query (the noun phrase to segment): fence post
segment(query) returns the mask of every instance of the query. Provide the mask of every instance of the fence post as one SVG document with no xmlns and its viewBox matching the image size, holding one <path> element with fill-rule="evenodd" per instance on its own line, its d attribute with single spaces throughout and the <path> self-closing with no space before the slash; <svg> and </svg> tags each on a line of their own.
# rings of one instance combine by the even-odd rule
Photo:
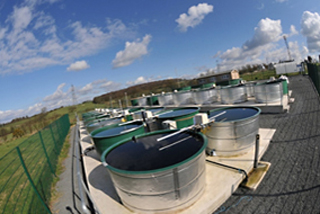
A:
<svg viewBox="0 0 320 214">
<path fill-rule="evenodd" d="M 54 172 L 53 168 L 50 161 L 46 150 L 45 147 L 42 136 L 41 131 L 39 131 L 39 135 L 40 139 L 44 152 L 47 159 L 47 161 L 53 175 L 56 176 Z"/>
<path fill-rule="evenodd" d="M 49 208 L 44 201 L 36 188 L 35 184 L 34 184 L 32 179 L 28 171 L 21 154 L 19 147 L 16 147 L 20 161 L 25 172 L 31 185 L 33 188 L 33 189 L 40 200 L 42 204 L 43 204 L 47 211 L 47 212 L 51 214 L 51 212 Z"/>
</svg>

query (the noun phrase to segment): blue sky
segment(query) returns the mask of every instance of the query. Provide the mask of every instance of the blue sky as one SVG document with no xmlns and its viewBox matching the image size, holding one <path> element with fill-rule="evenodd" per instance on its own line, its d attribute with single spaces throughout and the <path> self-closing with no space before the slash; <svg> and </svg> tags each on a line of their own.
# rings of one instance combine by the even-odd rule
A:
<svg viewBox="0 0 320 214">
<path fill-rule="evenodd" d="M 277 62 L 288 58 L 283 36 L 286 35 L 293 58 L 298 62 L 310 55 L 316 57 L 320 51 L 320 1 L 312 0 L 305 1 L 297 0 L 247 0 L 243 1 L 229 0 L 220 1 L 170 0 L 120 0 L 114 1 L 96 0 L 92 1 L 86 0 L 71 1 L 61 0 L 1 0 L 0 5 L 0 90 L 1 94 L 0 113 L 0 123 L 8 122 L 17 117 L 31 116 L 40 112 L 43 107 L 51 109 L 72 104 L 71 88 L 73 84 L 78 103 L 105 93 L 145 82 L 176 77 L 193 78 L 201 73 L 209 71 L 217 71 L 217 63 L 219 63 L 219 71 L 239 68 L 247 64 Z"/>
</svg>

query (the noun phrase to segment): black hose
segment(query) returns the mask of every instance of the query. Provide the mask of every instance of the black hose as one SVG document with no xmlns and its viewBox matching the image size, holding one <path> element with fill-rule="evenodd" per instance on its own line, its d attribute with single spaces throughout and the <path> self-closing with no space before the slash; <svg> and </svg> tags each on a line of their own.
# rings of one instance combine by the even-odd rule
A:
<svg viewBox="0 0 320 214">
<path fill-rule="evenodd" d="M 248 175 L 246 171 L 242 169 L 234 167 L 227 165 L 212 161 L 208 160 L 205 161 L 207 161 L 213 164 L 214 164 L 224 167 L 235 170 L 242 172 L 245 176 L 244 182 L 247 182 L 248 180 Z"/>
</svg>

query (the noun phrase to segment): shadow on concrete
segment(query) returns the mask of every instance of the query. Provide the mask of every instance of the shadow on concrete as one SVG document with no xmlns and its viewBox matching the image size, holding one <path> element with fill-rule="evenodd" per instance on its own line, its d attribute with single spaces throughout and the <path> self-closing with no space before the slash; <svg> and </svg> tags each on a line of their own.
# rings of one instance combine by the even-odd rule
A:
<svg viewBox="0 0 320 214">
<path fill-rule="evenodd" d="M 91 137 L 89 135 L 81 139 L 83 142 L 90 144 L 92 144 Z"/>
<path fill-rule="evenodd" d="M 100 162 L 101 161 L 100 156 L 96 151 L 95 149 L 92 150 L 85 153 L 87 157 L 90 157 Z"/>
<path fill-rule="evenodd" d="M 94 187 L 102 191 L 116 202 L 120 203 L 121 205 L 121 201 L 117 193 L 111 180 L 110 174 L 109 173 L 105 167 L 102 164 L 100 165 L 94 169 L 92 171 L 89 175 L 88 178 L 89 183 Z M 105 179 L 101 179 L 102 176 Z"/>
</svg>

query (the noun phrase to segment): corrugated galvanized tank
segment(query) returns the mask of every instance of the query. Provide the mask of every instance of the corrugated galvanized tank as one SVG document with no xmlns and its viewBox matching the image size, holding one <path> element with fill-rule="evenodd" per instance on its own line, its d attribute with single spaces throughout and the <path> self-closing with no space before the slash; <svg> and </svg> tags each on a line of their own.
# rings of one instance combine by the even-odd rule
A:
<svg viewBox="0 0 320 214">
<path fill-rule="evenodd" d="M 255 95 L 254 90 L 254 86 L 258 83 L 254 81 L 249 81 L 251 82 L 246 82 L 245 84 L 247 97 L 254 97 Z"/>
<path fill-rule="evenodd" d="M 152 95 L 148 97 L 147 98 L 147 103 L 150 107 L 151 106 L 159 105 L 158 96 L 160 95 Z"/>
<path fill-rule="evenodd" d="M 97 129 L 90 133 L 94 143 L 94 145 L 98 154 L 101 155 L 107 148 L 120 141 L 124 139 L 132 137 L 132 136 L 141 134 L 145 133 L 144 124 L 143 122 L 139 121 L 133 121 L 131 122 L 123 123 L 110 125 Z"/>
<path fill-rule="evenodd" d="M 241 103 L 247 101 L 246 90 L 245 86 L 241 85 L 237 85 L 239 86 L 232 86 L 224 87 L 220 89 L 220 95 L 221 103 L 224 104 L 234 104 Z"/>
<path fill-rule="evenodd" d="M 270 103 L 281 102 L 283 97 L 283 85 L 282 81 L 270 81 L 272 82 L 268 82 L 260 83 L 256 84 L 254 88 L 255 92 L 255 101 L 259 103 Z"/>
<path fill-rule="evenodd" d="M 137 98 L 138 104 L 138 106 L 142 107 L 146 107 L 148 105 L 147 100 L 148 97 L 144 96 L 142 97 Z"/>
<path fill-rule="evenodd" d="M 247 152 L 251 149 L 255 142 L 256 136 L 258 134 L 259 126 L 259 117 L 261 110 L 255 107 L 229 107 L 227 108 L 222 108 L 211 110 L 208 114 L 209 119 L 216 115 L 221 114 L 220 116 L 216 117 L 214 122 L 210 123 L 203 131 L 208 139 L 208 145 L 205 151 L 209 154 L 215 154 L 219 156 L 233 156 L 242 154 Z"/>
<path fill-rule="evenodd" d="M 193 97 L 195 104 L 200 105 L 210 104 L 214 103 L 218 101 L 218 91 L 216 89 L 210 88 L 206 88 L 208 89 L 201 89 L 193 91 Z"/>
<path fill-rule="evenodd" d="M 173 102 L 173 97 L 172 93 L 162 93 L 162 94 L 158 96 L 158 101 L 160 106 L 166 106 L 175 104 Z"/>
<path fill-rule="evenodd" d="M 131 139 L 124 140 L 109 148 L 102 154 L 101 159 L 102 162 L 109 172 L 116 190 L 123 204 L 129 209 L 138 213 L 174 213 L 180 210 L 185 209 L 197 201 L 203 194 L 205 187 L 205 150 L 207 143 L 206 137 L 200 133 L 182 133 L 158 142 L 157 139 L 175 131 L 170 131 L 159 131 L 142 135 L 136 137 L 135 141 Z"/>
<path fill-rule="evenodd" d="M 173 101 L 175 106 L 179 106 L 184 105 L 194 104 L 193 93 L 192 91 L 178 91 L 180 92 L 173 93 Z"/>
</svg>

